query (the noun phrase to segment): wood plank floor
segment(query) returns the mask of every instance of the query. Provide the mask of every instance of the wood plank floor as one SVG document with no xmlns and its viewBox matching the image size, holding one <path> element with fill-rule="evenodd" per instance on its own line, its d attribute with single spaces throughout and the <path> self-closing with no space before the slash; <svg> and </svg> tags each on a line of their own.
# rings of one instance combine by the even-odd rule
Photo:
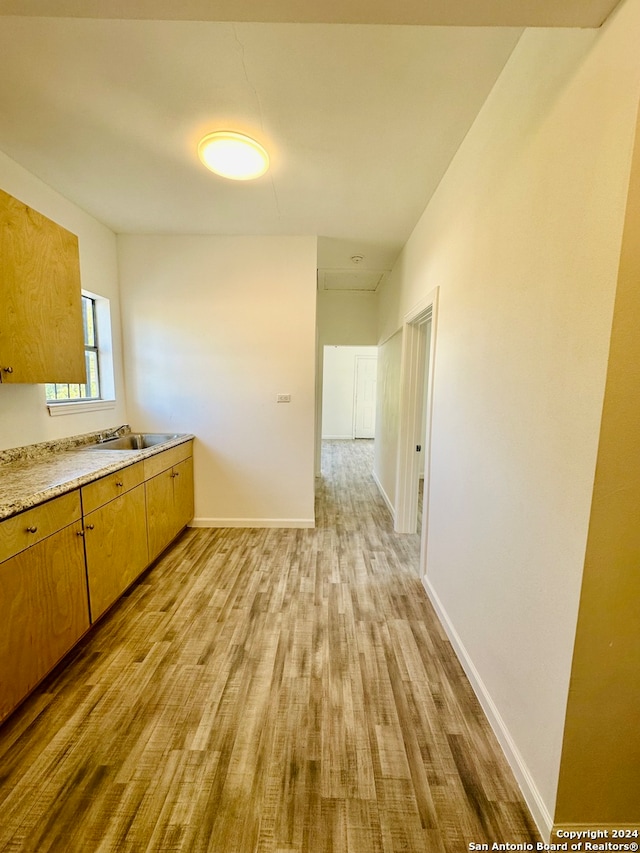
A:
<svg viewBox="0 0 640 853">
<path fill-rule="evenodd" d="M 227 853 L 382 853 L 434 851 L 464 853 L 471 842 L 536 842 L 539 838 L 507 765 L 417 578 L 418 537 L 394 535 L 390 518 L 371 476 L 372 442 L 325 442 L 323 476 L 318 482 L 316 530 L 236 529 L 188 530 L 0 731 L 0 851 L 138 853 L 145 851 L 223 851 Z"/>
</svg>

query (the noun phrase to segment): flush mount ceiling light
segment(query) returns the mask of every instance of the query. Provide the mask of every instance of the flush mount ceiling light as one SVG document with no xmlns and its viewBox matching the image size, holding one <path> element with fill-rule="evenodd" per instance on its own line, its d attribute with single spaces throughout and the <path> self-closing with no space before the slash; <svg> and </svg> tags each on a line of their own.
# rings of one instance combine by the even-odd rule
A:
<svg viewBox="0 0 640 853">
<path fill-rule="evenodd" d="M 240 133 L 229 131 L 217 131 L 207 135 L 199 142 L 198 149 L 199 158 L 206 167 L 218 175 L 234 180 L 249 180 L 257 178 L 264 174 L 269 167 L 269 157 L 265 149 L 257 142 L 251 138 Z"/>
</svg>

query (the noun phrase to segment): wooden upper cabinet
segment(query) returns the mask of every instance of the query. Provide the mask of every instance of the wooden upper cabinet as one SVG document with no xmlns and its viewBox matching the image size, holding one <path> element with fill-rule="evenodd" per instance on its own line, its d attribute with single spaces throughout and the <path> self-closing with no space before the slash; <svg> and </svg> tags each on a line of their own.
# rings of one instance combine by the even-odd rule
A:
<svg viewBox="0 0 640 853">
<path fill-rule="evenodd" d="M 76 236 L 18 200 L 0 190 L 0 382 L 9 383 L 86 382 L 86 374 L 82 317 L 78 240 Z"/>
</svg>

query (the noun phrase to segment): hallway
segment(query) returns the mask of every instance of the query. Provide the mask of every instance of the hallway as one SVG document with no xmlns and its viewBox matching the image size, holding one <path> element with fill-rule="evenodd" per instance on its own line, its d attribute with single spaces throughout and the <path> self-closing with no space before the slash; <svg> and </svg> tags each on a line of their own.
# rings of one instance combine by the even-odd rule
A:
<svg viewBox="0 0 640 853">
<path fill-rule="evenodd" d="M 373 441 L 324 441 L 322 477 L 317 480 L 316 529 L 189 529 L 140 581 L 0 731 L 0 850 L 81 853 L 141 853 L 145 851 L 245 853 L 382 853 L 434 851 L 464 853 L 472 842 L 524 843 L 540 840 L 506 763 L 417 577 L 418 537 L 397 535 L 371 475 Z"/>
</svg>

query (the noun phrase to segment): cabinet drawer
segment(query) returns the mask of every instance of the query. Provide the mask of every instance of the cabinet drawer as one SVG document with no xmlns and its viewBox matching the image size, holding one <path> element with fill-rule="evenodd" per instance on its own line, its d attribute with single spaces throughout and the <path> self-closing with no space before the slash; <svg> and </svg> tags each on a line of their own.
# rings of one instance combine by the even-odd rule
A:
<svg viewBox="0 0 640 853">
<path fill-rule="evenodd" d="M 85 515 L 132 489 L 143 482 L 144 476 L 143 462 L 138 462 L 93 482 L 82 488 L 82 507 Z"/>
<path fill-rule="evenodd" d="M 192 441 L 188 441 L 177 446 L 164 451 L 144 460 L 144 467 L 145 481 L 178 463 L 192 456 Z"/>
<path fill-rule="evenodd" d="M 72 523 L 81 517 L 79 490 L 73 491 L 0 522 L 0 563 L 8 559 Z"/>
</svg>

